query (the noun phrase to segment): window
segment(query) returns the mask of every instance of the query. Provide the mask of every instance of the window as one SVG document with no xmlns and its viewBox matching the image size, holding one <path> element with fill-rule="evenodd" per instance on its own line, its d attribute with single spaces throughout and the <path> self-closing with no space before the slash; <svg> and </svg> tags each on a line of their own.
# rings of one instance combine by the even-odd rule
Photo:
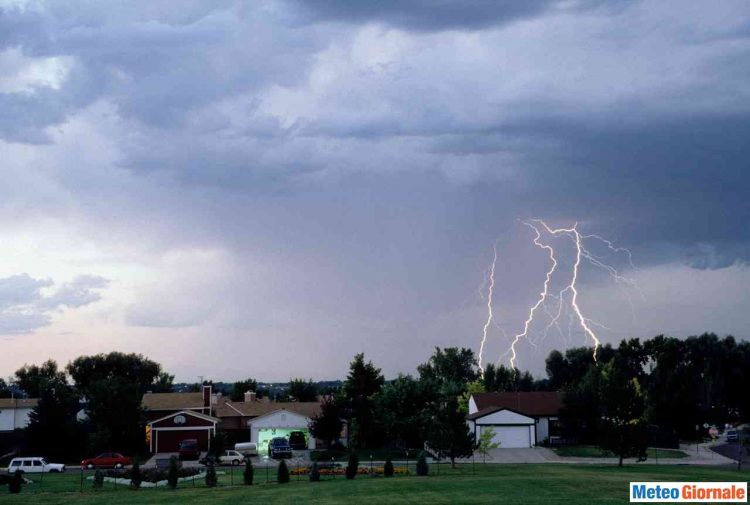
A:
<svg viewBox="0 0 750 505">
<path fill-rule="evenodd" d="M 21 466 L 22 462 L 20 461 L 13 461 L 10 466 L 13 467 L 17 467 Z"/>
<path fill-rule="evenodd" d="M 40 467 L 42 466 L 42 462 L 39 460 L 34 460 L 33 462 L 33 466 L 36 467 Z"/>
<path fill-rule="evenodd" d="M 25 460 L 22 462 L 22 466 L 27 467 L 28 467 L 32 466 L 32 462 L 29 460 Z"/>
<path fill-rule="evenodd" d="M 561 435 L 561 425 L 559 420 L 557 419 L 549 419 L 549 437 L 560 437 Z"/>
</svg>

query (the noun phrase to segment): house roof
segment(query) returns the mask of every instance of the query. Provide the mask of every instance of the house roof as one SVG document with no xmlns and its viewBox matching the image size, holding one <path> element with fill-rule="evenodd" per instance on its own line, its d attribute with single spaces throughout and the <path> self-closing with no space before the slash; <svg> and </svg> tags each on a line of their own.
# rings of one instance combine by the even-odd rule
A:
<svg viewBox="0 0 750 505">
<path fill-rule="evenodd" d="M 2 398 L 0 401 L 0 409 L 30 408 L 33 408 L 37 406 L 39 402 L 39 398 L 27 398 L 23 399 L 15 398 Z"/>
<path fill-rule="evenodd" d="M 221 418 L 226 417 L 258 417 L 279 410 L 286 410 L 297 413 L 306 417 L 313 417 L 320 412 L 320 402 L 266 402 L 262 401 L 242 402 L 233 402 L 225 400 L 219 402 L 215 410 L 216 416 Z"/>
<path fill-rule="evenodd" d="M 507 409 L 529 416 L 554 416 L 558 415 L 562 405 L 560 394 L 556 392 L 506 392 L 502 393 L 477 393 L 472 395 L 478 411 L 468 417 L 474 419 L 498 410 Z"/>
<path fill-rule="evenodd" d="M 201 392 L 193 393 L 144 393 L 142 400 L 142 408 L 149 410 L 175 410 L 203 408 L 203 397 Z"/>
</svg>

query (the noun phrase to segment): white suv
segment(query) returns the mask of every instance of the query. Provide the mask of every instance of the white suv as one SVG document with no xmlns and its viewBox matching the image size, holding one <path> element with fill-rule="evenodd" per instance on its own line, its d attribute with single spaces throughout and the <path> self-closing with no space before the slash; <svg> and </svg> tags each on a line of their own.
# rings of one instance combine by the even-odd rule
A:
<svg viewBox="0 0 750 505">
<path fill-rule="evenodd" d="M 23 473 L 41 473 L 50 472 L 54 473 L 61 472 L 65 472 L 66 469 L 64 464 L 54 463 L 48 463 L 43 457 L 26 457 L 24 458 L 15 458 L 11 460 L 8 469 L 8 473 L 12 475 L 14 473 L 19 470 Z"/>
</svg>

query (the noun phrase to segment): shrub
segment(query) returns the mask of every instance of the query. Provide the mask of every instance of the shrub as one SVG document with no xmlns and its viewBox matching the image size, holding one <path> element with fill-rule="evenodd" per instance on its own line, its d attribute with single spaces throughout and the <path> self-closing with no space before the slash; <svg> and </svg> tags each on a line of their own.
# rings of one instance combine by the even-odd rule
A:
<svg viewBox="0 0 750 505">
<path fill-rule="evenodd" d="M 416 472 L 418 476 L 424 476 L 428 475 L 429 469 L 426 459 L 425 451 L 422 451 L 419 456 L 417 461 L 416 468 Z"/>
<path fill-rule="evenodd" d="M 243 474 L 243 480 L 245 485 L 253 485 L 254 470 L 252 464 L 251 458 L 246 459 L 245 468 Z"/>
<path fill-rule="evenodd" d="M 177 457 L 171 455 L 169 462 L 168 474 L 167 481 L 169 488 L 174 489 L 177 487 L 178 481 L 178 464 Z"/>
<path fill-rule="evenodd" d="M 213 463 L 208 463 L 207 467 L 205 479 L 205 483 L 207 487 L 216 487 L 217 483 L 217 477 L 215 467 Z"/>
<path fill-rule="evenodd" d="M 101 470 L 97 469 L 95 472 L 93 481 L 93 485 L 94 489 L 100 489 L 103 487 L 104 481 L 104 474 Z"/>
<path fill-rule="evenodd" d="M 8 485 L 9 491 L 12 494 L 16 494 L 20 493 L 23 484 L 23 480 L 22 473 L 18 470 L 16 470 L 13 475 L 13 476 Z"/>
<path fill-rule="evenodd" d="M 391 456 L 389 454 L 386 458 L 383 470 L 383 473 L 385 477 L 392 477 L 394 473 L 394 469 Z"/>
<path fill-rule="evenodd" d="M 318 482 L 320 479 L 320 473 L 317 462 L 314 462 L 310 471 L 309 478 L 310 482 Z"/>
<path fill-rule="evenodd" d="M 277 476 L 277 480 L 279 484 L 283 484 L 288 483 L 290 479 L 288 467 L 287 466 L 285 460 L 281 460 L 281 461 L 278 467 Z"/>
<path fill-rule="evenodd" d="M 349 456 L 348 462 L 346 470 L 346 478 L 351 480 L 355 478 L 357 474 L 359 466 L 359 461 L 357 456 L 355 452 L 351 452 Z"/>
<path fill-rule="evenodd" d="M 139 460 L 135 458 L 132 468 L 130 472 L 131 485 L 132 489 L 136 490 L 140 488 L 143 478 L 140 468 Z"/>
</svg>

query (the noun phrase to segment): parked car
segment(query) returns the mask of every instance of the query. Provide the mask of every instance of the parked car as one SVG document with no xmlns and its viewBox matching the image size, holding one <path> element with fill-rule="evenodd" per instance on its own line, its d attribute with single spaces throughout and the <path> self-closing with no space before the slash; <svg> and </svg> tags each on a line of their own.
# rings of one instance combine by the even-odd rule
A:
<svg viewBox="0 0 750 505">
<path fill-rule="evenodd" d="M 12 474 L 19 470 L 23 473 L 54 473 L 65 472 L 66 468 L 64 464 L 47 462 L 43 457 L 23 457 L 21 458 L 12 458 L 8 467 L 8 473 Z"/>
<path fill-rule="evenodd" d="M 290 433 L 289 440 L 289 444 L 293 450 L 304 450 L 308 447 L 306 438 L 304 432 L 300 431 L 295 431 Z"/>
<path fill-rule="evenodd" d="M 179 447 L 179 459 L 198 459 L 201 452 L 198 443 L 197 439 L 185 439 L 180 442 Z"/>
<path fill-rule="evenodd" d="M 269 457 L 275 459 L 288 458 L 292 458 L 292 449 L 288 442 L 286 438 L 282 437 L 277 437 L 272 439 L 269 443 L 268 448 L 268 453 Z"/>
<path fill-rule="evenodd" d="M 258 456 L 258 448 L 257 443 L 251 442 L 243 442 L 241 443 L 235 443 L 234 450 L 239 452 L 246 456 Z"/>
<path fill-rule="evenodd" d="M 85 459 L 81 462 L 81 467 L 89 469 L 98 468 L 115 468 L 119 469 L 132 464 L 131 458 L 126 457 L 119 453 L 111 453 L 103 453 L 93 458 Z"/>
<path fill-rule="evenodd" d="M 241 453 L 235 450 L 225 450 L 218 458 L 219 464 L 225 464 L 238 465 L 244 462 L 245 458 Z"/>
</svg>

